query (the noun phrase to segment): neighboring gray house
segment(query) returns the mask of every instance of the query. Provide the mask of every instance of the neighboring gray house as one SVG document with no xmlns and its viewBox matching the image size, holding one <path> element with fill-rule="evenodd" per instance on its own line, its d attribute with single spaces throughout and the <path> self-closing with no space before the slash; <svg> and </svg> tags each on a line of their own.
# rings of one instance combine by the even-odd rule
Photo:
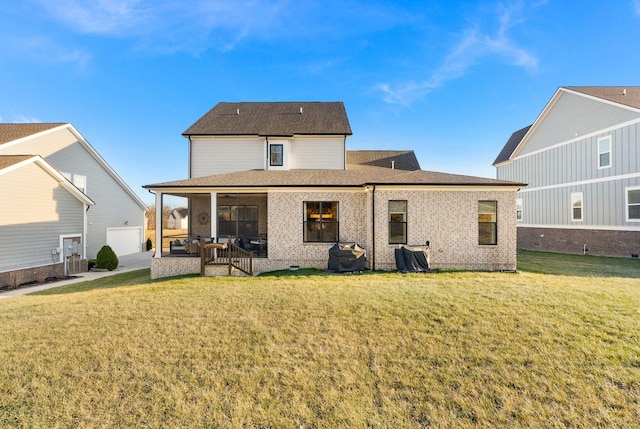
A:
<svg viewBox="0 0 640 429">
<path fill-rule="evenodd" d="M 188 208 L 179 208 L 177 209 L 173 209 L 168 216 L 167 225 L 167 229 L 188 229 Z"/>
<path fill-rule="evenodd" d="M 394 250 L 403 245 L 422 245 L 431 241 L 431 263 L 433 267 L 496 270 L 516 270 L 516 254 L 515 194 L 522 184 L 509 181 L 422 171 L 413 151 L 346 151 L 346 140 L 352 133 L 344 106 L 341 102 L 218 103 L 182 134 L 189 140 L 189 175 L 187 179 L 144 186 L 156 194 L 156 207 L 163 207 L 163 195 L 183 196 L 189 199 L 189 240 L 203 240 L 223 243 L 230 239 L 255 254 L 253 273 L 287 268 L 291 266 L 326 268 L 329 248 L 337 242 L 356 242 L 367 250 L 367 266 L 372 269 L 395 269 Z M 200 271 L 200 259 L 164 253 L 156 249 L 151 268 L 153 278 Z M 156 217 L 156 243 L 162 240 L 162 222 Z"/>
<path fill-rule="evenodd" d="M 73 237 L 73 251 L 83 259 L 94 258 L 101 247 L 108 243 L 119 256 L 142 251 L 145 205 L 76 129 L 70 123 L 41 123 L 15 124 L 1 123 L 0 128 L 0 155 L 3 159 L 4 168 L 0 177 L 3 188 L 0 205 L 3 211 L 0 227 L 0 272 L 35 267 L 47 263 L 60 263 L 66 250 L 63 244 L 65 237 Z"/>
<path fill-rule="evenodd" d="M 597 255 L 627 256 L 640 254 L 640 87 L 613 87 L 591 86 L 587 87 L 560 87 L 532 125 L 514 132 L 494 162 L 498 179 L 518 181 L 529 184 L 518 192 L 518 206 L 516 210 L 519 248 L 568 253 L 587 253 Z"/>
</svg>

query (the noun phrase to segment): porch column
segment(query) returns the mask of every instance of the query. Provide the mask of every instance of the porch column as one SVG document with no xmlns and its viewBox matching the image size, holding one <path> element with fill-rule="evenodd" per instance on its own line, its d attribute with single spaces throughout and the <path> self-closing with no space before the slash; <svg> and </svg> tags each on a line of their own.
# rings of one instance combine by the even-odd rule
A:
<svg viewBox="0 0 640 429">
<path fill-rule="evenodd" d="M 211 192 L 211 214 L 210 218 L 211 226 L 210 224 L 211 237 L 216 244 L 217 242 L 217 192 Z"/>
<path fill-rule="evenodd" d="M 156 191 L 155 200 L 155 249 L 154 258 L 161 258 L 162 248 L 162 227 L 163 205 L 163 195 L 161 191 Z"/>
</svg>

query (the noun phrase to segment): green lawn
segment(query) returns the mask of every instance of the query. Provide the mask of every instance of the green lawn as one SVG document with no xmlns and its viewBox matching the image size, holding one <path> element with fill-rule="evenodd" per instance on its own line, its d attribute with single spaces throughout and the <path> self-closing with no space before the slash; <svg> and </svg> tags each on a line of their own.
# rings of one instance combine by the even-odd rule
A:
<svg viewBox="0 0 640 429">
<path fill-rule="evenodd" d="M 147 270 L 113 276 L 107 279 L 50 290 L 40 294 L 0 300 L 0 427 L 196 427 L 279 428 L 428 427 L 432 428 L 485 427 L 598 427 L 635 428 L 640 420 L 640 288 L 639 260 L 556 255 L 520 252 L 518 273 L 441 272 L 433 274 L 275 275 L 252 278 L 211 278 L 187 277 L 151 282 Z"/>
</svg>

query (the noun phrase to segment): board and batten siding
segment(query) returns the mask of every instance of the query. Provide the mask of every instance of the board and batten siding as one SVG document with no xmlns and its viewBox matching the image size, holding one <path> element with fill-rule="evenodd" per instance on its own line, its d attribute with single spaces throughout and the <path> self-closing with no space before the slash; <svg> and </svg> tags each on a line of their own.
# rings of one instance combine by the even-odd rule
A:
<svg viewBox="0 0 640 429">
<path fill-rule="evenodd" d="M 640 114 L 634 111 L 608 104 L 585 97 L 563 92 L 537 127 L 522 149 L 516 154 L 519 156 L 538 151 L 555 144 L 573 139 L 582 135 L 586 135 L 639 118 Z"/>
<path fill-rule="evenodd" d="M 345 169 L 345 145 L 344 136 L 338 137 L 326 138 L 300 137 L 293 139 L 291 146 L 290 168 L 295 169 Z"/>
<path fill-rule="evenodd" d="M 523 202 L 523 218 L 518 224 L 525 226 L 543 225 L 576 228 L 640 228 L 638 222 L 626 222 L 626 187 L 640 186 L 640 151 L 638 144 L 640 137 L 640 121 L 592 135 L 582 138 L 577 138 L 527 155 L 522 153 L 510 161 L 497 167 L 497 178 L 504 180 L 510 180 L 529 184 L 517 193 Z M 605 136 L 611 136 L 611 167 L 598 168 L 598 139 Z M 571 212 L 571 193 L 581 192 L 583 197 L 582 221 L 572 221 Z"/>
<path fill-rule="evenodd" d="M 0 205 L 0 271 L 5 271 L 47 265 L 60 262 L 60 255 L 51 253 L 60 246 L 60 235 L 82 235 L 84 219 L 84 204 L 76 198 L 36 164 L 33 163 L 0 176 L 0 194 L 2 198 Z"/>
<path fill-rule="evenodd" d="M 640 137 L 640 119 L 638 122 L 605 132 L 594 134 L 585 138 L 571 140 L 565 144 L 558 145 L 528 155 L 520 154 L 511 161 L 497 167 L 497 178 L 503 180 L 509 180 L 528 184 L 528 188 L 532 188 L 585 181 L 610 177 L 614 179 L 618 176 L 633 174 L 640 172 L 640 151 L 638 144 Z M 598 139 L 606 136 L 611 136 L 611 167 L 598 169 Z"/>
<path fill-rule="evenodd" d="M 62 128 L 53 132 L 9 146 L 4 145 L 0 146 L 0 154 L 38 154 L 59 171 L 63 173 L 78 174 L 87 177 L 85 194 L 89 196 L 96 204 L 87 211 L 87 234 L 86 241 L 88 258 L 95 258 L 101 247 L 106 244 L 106 228 L 127 226 L 131 227 L 136 226 L 144 228 L 144 212 L 138 204 L 85 147 L 68 128 Z"/>
<path fill-rule="evenodd" d="M 202 138 L 192 137 L 190 147 L 190 177 L 194 178 L 239 171 L 265 168 L 266 151 L 265 140 L 261 138 Z"/>
<path fill-rule="evenodd" d="M 535 190 L 530 191 L 525 189 L 518 193 L 518 198 L 522 198 L 523 208 L 523 218 L 520 224 L 525 225 L 538 225 L 578 227 L 621 227 L 640 228 L 639 222 L 626 222 L 626 188 L 640 186 L 640 178 L 636 178 L 577 185 Z M 582 221 L 572 221 L 571 204 L 571 193 L 582 193 Z"/>
</svg>

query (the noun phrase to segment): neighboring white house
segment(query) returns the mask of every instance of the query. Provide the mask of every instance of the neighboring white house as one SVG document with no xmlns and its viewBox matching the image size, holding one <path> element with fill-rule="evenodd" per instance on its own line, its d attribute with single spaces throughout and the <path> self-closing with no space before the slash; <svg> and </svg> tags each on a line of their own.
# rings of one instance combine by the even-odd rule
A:
<svg viewBox="0 0 640 429">
<path fill-rule="evenodd" d="M 188 208 L 179 208 L 177 209 L 173 209 L 168 216 L 167 225 L 167 229 L 188 229 Z"/>
<path fill-rule="evenodd" d="M 601 86 L 575 87 L 559 87 L 532 125 L 514 132 L 494 162 L 498 179 L 528 183 L 518 193 L 518 206 L 516 210 L 519 248 L 568 253 L 584 253 L 615 256 L 634 256 L 640 254 L 640 87 L 605 87 Z"/>
<path fill-rule="evenodd" d="M 254 273 L 297 266 L 323 268 L 327 266 L 328 250 L 336 242 L 356 242 L 367 250 L 367 266 L 372 269 L 395 269 L 394 250 L 403 245 L 422 245 L 431 241 L 431 263 L 433 267 L 496 270 L 516 270 L 515 194 L 522 184 L 509 181 L 422 171 L 412 151 L 346 151 L 346 140 L 352 133 L 344 106 L 341 102 L 304 102 L 258 103 L 243 102 L 218 104 L 182 134 L 189 140 L 189 179 L 144 186 L 156 193 L 156 207 L 162 207 L 164 194 L 189 198 L 189 234 L 191 239 L 208 238 L 215 242 L 226 242 L 230 237 L 243 247 L 255 252 Z M 157 250 L 152 261 L 152 278 L 200 271 L 199 258 L 171 257 Z M 162 242 L 161 221 L 156 219 L 156 242 Z"/>
<path fill-rule="evenodd" d="M 64 275 L 69 272 L 63 264 L 64 260 L 84 254 L 83 238 L 86 234 L 86 210 L 95 203 L 41 157 L 37 155 L 0 155 L 0 197 L 2 201 L 0 205 L 0 274 L 4 273 L 13 272 L 17 269 L 47 267 L 47 269 L 29 273 L 14 273 L 13 278 L 0 275 L 0 287 L 10 284 L 14 286 L 24 282 Z"/>
<path fill-rule="evenodd" d="M 83 259 L 94 258 L 101 247 L 108 243 L 119 256 L 142 251 L 145 205 L 77 130 L 70 123 L 45 123 L 13 124 L 1 123 L 0 128 L 0 157 L 4 158 L 1 180 L 4 191 L 0 194 L 3 217 L 0 226 L 0 272 L 32 268 L 47 263 L 61 263 L 66 249 L 61 245 L 65 237 L 73 237 L 73 250 Z"/>
</svg>

